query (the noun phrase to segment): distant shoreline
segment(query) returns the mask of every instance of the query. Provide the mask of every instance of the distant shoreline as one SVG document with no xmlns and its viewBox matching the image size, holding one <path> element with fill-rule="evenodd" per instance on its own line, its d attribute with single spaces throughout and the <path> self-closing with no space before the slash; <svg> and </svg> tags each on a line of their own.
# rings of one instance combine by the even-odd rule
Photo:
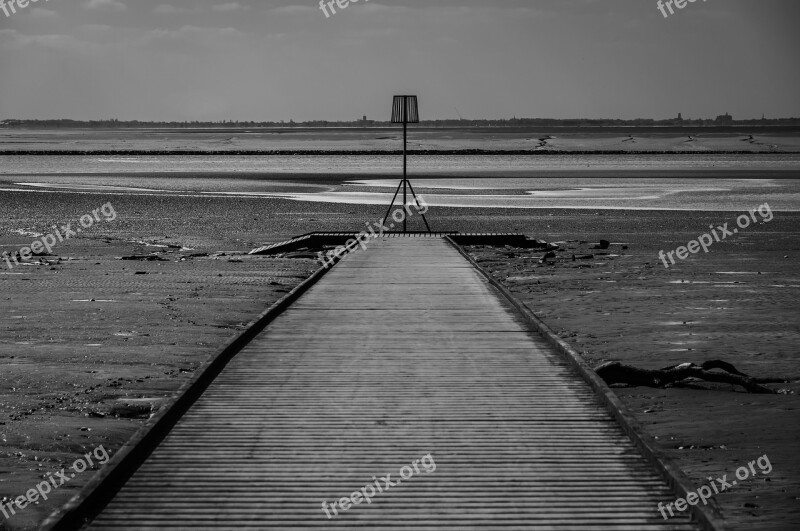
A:
<svg viewBox="0 0 800 531">
<path fill-rule="evenodd" d="M 162 150 L 0 150 L 0 156 L 82 156 L 93 155 L 116 156 L 280 156 L 388 156 L 402 155 L 402 150 Z M 684 151 L 674 150 L 648 150 L 644 151 L 614 150 L 558 150 L 546 149 L 524 150 L 493 150 L 475 149 L 429 150 L 412 149 L 407 152 L 409 156 L 461 155 L 502 156 L 549 156 L 582 155 L 692 155 L 700 156 L 717 155 L 800 155 L 798 150 L 786 151 L 764 150 L 688 150 Z"/>
<path fill-rule="evenodd" d="M 661 123 L 623 124 L 598 124 L 550 123 L 546 121 L 539 123 L 498 123 L 474 121 L 464 124 L 423 122 L 412 125 L 412 130 L 438 132 L 520 132 L 536 134 L 546 134 L 551 132 L 579 134 L 600 134 L 636 131 L 640 134 L 665 134 L 695 132 L 718 134 L 759 134 L 780 132 L 785 133 L 800 133 L 800 119 L 792 118 L 784 122 L 766 123 L 759 121 L 746 121 L 723 124 L 707 121 L 699 123 L 665 121 Z M 216 132 L 237 133 L 260 132 L 286 133 L 297 132 L 350 132 L 354 131 L 373 132 L 397 131 L 400 126 L 386 122 L 369 122 L 366 126 L 361 122 L 340 124 L 286 123 L 219 124 L 211 123 L 202 124 L 154 123 L 139 122 L 114 125 L 108 122 L 66 122 L 49 121 L 14 123 L 4 123 L 0 120 L 0 131 L 62 131 L 79 130 L 105 132 L 141 132 L 156 131 L 160 132 L 205 133 Z"/>
</svg>

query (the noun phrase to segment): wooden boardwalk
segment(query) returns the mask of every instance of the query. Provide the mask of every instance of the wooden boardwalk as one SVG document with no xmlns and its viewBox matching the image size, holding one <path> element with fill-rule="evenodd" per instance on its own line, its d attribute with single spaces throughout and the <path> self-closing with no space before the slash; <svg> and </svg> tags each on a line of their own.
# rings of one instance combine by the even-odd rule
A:
<svg viewBox="0 0 800 531">
<path fill-rule="evenodd" d="M 452 247 L 440 238 L 386 238 L 347 256 L 232 360 L 219 376 L 93 523 L 90 529 L 271 529 L 292 530 L 328 528 L 414 530 L 611 529 L 636 531 L 695 528 L 685 516 L 664 521 L 656 507 L 677 497 L 637 450 L 583 380 L 499 297 L 483 277 Z M 402 467 L 431 453 L 436 470 L 418 474 L 329 520 L 322 508 L 323 500 L 332 503 L 389 474 L 395 483 Z"/>
</svg>

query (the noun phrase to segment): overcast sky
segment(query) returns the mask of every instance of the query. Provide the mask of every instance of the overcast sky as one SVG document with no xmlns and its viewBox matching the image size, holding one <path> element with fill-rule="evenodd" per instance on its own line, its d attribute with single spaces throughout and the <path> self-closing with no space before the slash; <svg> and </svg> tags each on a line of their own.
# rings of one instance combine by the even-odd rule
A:
<svg viewBox="0 0 800 531">
<path fill-rule="evenodd" d="M 457 118 L 455 107 L 466 118 L 551 117 L 654 117 L 710 117 L 729 112 L 737 118 L 800 116 L 800 71 L 798 67 L 800 4 L 797 0 L 698 0 L 665 19 L 653 0 L 363 0 L 327 18 L 315 0 L 240 0 L 233 2 L 202 0 L 39 0 L 7 18 L 0 9 L 0 118 L 40 118 L 174 120 L 329 120 L 361 118 L 388 119 L 393 93 L 419 94 L 422 119 Z"/>
</svg>

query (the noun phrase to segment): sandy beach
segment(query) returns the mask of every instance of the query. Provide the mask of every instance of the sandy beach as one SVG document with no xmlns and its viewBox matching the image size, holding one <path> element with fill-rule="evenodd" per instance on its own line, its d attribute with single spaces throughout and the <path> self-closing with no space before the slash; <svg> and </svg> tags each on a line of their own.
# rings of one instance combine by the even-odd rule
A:
<svg viewBox="0 0 800 531">
<path fill-rule="evenodd" d="M 483 151 L 587 153 L 621 152 L 679 153 L 727 152 L 758 153 L 800 153 L 800 135 L 796 127 L 769 127 L 756 125 L 728 127 L 604 127 L 600 128 L 582 127 L 527 128 L 517 127 L 487 128 L 413 128 L 409 133 L 409 148 L 416 152 L 456 152 Z M 74 129 L 52 130 L 28 129 L 0 129 L 0 152 L 54 153 L 65 152 L 119 152 L 170 153 L 193 152 L 238 153 L 309 152 L 323 154 L 334 152 L 352 152 L 361 153 L 398 151 L 403 132 L 395 128 L 373 128 L 365 127 L 318 129 L 300 127 L 292 128 L 250 128 L 238 126 L 215 129 Z"/>
<path fill-rule="evenodd" d="M 208 198 L 200 204 L 195 198 L 19 192 L 3 194 L 7 215 L 0 223 L 0 249 L 13 250 L 32 238 L 14 231 L 22 227 L 41 232 L 56 220 L 67 220 L 106 201 L 113 203 L 120 217 L 62 245 L 46 265 L 27 265 L 0 271 L 6 332 L 0 345 L 4 365 L 2 393 L 2 495 L 10 499 L 33 485 L 38 478 L 101 444 L 113 454 L 155 409 L 224 341 L 318 266 L 310 257 L 253 257 L 240 254 L 260 244 L 317 229 L 346 230 L 383 214 L 381 206 L 308 203 L 278 199 Z M 519 232 L 560 244 L 562 250 L 547 264 L 540 264 L 541 253 L 505 248 L 473 248 L 471 253 L 593 364 L 612 359 L 651 369 L 682 362 L 724 359 L 752 376 L 785 378 L 786 382 L 772 386 L 793 394 L 751 395 L 722 384 L 668 389 L 621 388 L 617 391 L 652 437 L 699 486 L 706 477 L 731 473 L 743 463 L 767 454 L 775 468 L 771 475 L 715 498 L 734 529 L 782 529 L 799 520 L 796 444 L 799 382 L 796 359 L 799 274 L 796 242 L 800 228 L 800 213 L 785 213 L 668 270 L 659 262 L 658 251 L 684 244 L 711 224 L 731 220 L 731 212 L 605 211 L 506 209 L 500 215 L 491 209 L 436 208 L 428 215 L 435 227 L 464 231 Z M 48 500 L 25 510 L 4 524 L 11 529 L 29 529 L 71 496 L 89 477 L 88 473 L 71 480 Z M 606 252 L 590 248 L 602 238 L 613 242 Z M 157 260 L 119 260 L 123 256 L 153 254 Z"/>
<path fill-rule="evenodd" d="M 537 263 L 542 254 L 519 249 L 471 248 L 476 258 L 594 366 L 612 360 L 643 368 L 656 369 L 681 363 L 722 359 L 755 378 L 778 378 L 786 381 L 768 386 L 785 394 L 755 395 L 726 384 L 701 383 L 664 389 L 618 387 L 617 393 L 655 443 L 673 459 L 697 486 L 726 474 L 732 478 L 737 467 L 766 454 L 774 467 L 770 475 L 747 482 L 714 498 L 732 529 L 793 529 L 800 520 L 800 485 L 796 474 L 800 467 L 795 442 L 800 436 L 798 413 L 800 384 L 795 346 L 798 339 L 800 272 L 796 263 L 799 215 L 787 214 L 668 270 L 659 262 L 658 251 L 685 244 L 704 228 L 731 218 L 729 213 L 664 214 L 638 212 L 635 218 L 620 212 L 582 215 L 571 212 L 550 219 L 544 238 L 563 247 L 547 265 Z M 607 251 L 592 248 L 604 237 L 614 242 Z M 610 232 L 599 232 L 597 226 L 614 227 Z"/>
<path fill-rule="evenodd" d="M 248 256 L 242 253 L 252 247 L 233 226 L 249 224 L 238 216 L 231 216 L 234 201 L 221 201 L 200 216 L 188 202 L 123 201 L 118 197 L 103 198 L 138 213 L 120 224 L 110 223 L 89 234 L 62 243 L 44 265 L 38 261 L 9 269 L 4 261 L 0 273 L 3 333 L 0 348 L 3 370 L 0 388 L 0 471 L 0 496 L 5 504 L 50 475 L 101 444 L 112 456 L 219 346 L 319 267 L 315 259 Z M 75 212 L 90 211 L 100 204 L 92 197 L 68 194 L 57 201 L 41 194 L 12 194 L 3 196 L 4 218 L 0 223 L 0 249 L 11 251 L 31 242 L 32 236 L 12 232 L 22 226 L 45 231 L 50 220 L 70 220 Z M 34 529 L 56 508 L 65 503 L 92 477 L 87 471 L 51 493 L 48 501 L 40 500 L 0 524 L 2 529 Z M 258 208 L 240 214 L 258 219 Z M 120 260 L 130 256 L 151 257 L 139 260 Z"/>
</svg>

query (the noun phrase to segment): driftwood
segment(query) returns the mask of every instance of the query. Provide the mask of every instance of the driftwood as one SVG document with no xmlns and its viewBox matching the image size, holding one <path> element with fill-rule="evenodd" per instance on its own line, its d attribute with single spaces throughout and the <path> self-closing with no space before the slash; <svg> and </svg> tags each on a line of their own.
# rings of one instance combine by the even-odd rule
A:
<svg viewBox="0 0 800 531">
<path fill-rule="evenodd" d="M 608 384 L 627 384 L 633 386 L 641 386 L 661 388 L 679 383 L 688 378 L 695 378 L 707 381 L 725 383 L 741 386 L 751 393 L 773 394 L 777 392 L 760 385 L 756 379 L 737 370 L 732 364 L 719 360 L 711 360 L 699 365 L 692 363 L 684 363 L 657 370 L 642 369 L 622 364 L 616 361 L 609 362 L 602 364 L 595 369 L 596 373 Z M 720 369 L 726 372 L 711 372 L 713 369 Z"/>
</svg>

